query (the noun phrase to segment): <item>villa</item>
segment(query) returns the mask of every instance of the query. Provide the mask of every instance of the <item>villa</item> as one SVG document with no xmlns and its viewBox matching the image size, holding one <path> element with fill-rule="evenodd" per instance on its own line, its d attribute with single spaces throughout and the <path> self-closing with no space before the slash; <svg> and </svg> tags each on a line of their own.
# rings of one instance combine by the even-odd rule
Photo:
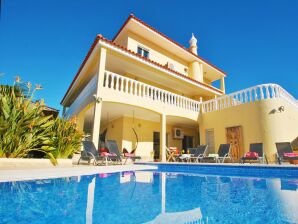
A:
<svg viewBox="0 0 298 224">
<path fill-rule="evenodd" d="M 69 118 L 76 116 L 79 129 L 88 134 L 97 147 L 100 142 L 100 134 L 107 130 L 105 138 L 116 140 L 120 149 L 125 148 L 129 151 L 137 148 L 136 154 L 148 161 L 166 161 L 166 147 L 176 147 L 183 150 L 202 144 L 208 144 L 209 153 L 216 153 L 220 143 L 232 143 L 232 157 L 236 160 L 242 157 L 252 143 L 262 142 L 267 156 L 270 162 L 274 162 L 276 151 L 275 142 L 292 142 L 298 137 L 298 101 L 281 87 L 275 84 L 263 84 L 229 94 L 225 93 L 225 79 L 227 75 L 224 71 L 208 62 L 199 56 L 200 51 L 196 38 L 192 35 L 187 49 L 131 14 L 113 38 L 109 40 L 101 35 L 97 35 L 87 55 L 60 103 L 64 106 L 63 116 Z M 215 87 L 214 82 L 220 82 L 220 88 Z"/>
</svg>

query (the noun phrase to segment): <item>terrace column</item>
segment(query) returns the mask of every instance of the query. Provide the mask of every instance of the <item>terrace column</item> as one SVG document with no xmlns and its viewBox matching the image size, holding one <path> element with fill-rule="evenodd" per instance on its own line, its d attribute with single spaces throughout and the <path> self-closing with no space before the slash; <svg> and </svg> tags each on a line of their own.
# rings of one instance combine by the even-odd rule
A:
<svg viewBox="0 0 298 224">
<path fill-rule="evenodd" d="M 161 123 L 160 138 L 160 150 L 161 162 L 166 162 L 166 116 L 165 114 L 161 114 L 161 121 L 160 125 Z"/>
<path fill-rule="evenodd" d="M 97 79 L 97 83 L 96 92 L 94 97 L 96 98 L 95 100 L 94 113 L 93 127 L 92 140 L 95 146 L 98 147 L 100 130 L 100 123 L 102 106 L 101 97 L 101 92 L 103 84 L 105 70 L 106 60 L 106 49 L 102 47 L 100 49 L 99 61 L 98 66 Z"/>
<path fill-rule="evenodd" d="M 224 76 L 222 76 L 220 80 L 220 86 L 221 92 L 222 90 L 225 94 L 225 83 Z"/>
</svg>

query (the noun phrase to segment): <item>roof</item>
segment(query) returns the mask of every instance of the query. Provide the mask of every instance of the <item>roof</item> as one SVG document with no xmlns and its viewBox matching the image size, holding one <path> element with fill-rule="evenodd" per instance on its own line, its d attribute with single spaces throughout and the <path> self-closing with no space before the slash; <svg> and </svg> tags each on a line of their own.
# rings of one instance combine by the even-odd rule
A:
<svg viewBox="0 0 298 224">
<path fill-rule="evenodd" d="M 115 40 L 124 28 L 128 22 L 132 19 L 133 19 L 150 29 L 159 35 L 163 37 L 176 45 L 181 48 L 188 53 L 194 56 L 203 61 L 210 66 L 214 68 L 222 73 L 226 76 L 226 73 L 214 65 L 197 55 L 192 52 L 188 49 L 182 45 L 178 43 L 164 34 L 154 28 L 138 18 L 133 14 L 130 14 L 129 16 L 122 26 L 119 30 L 114 37 L 112 41 L 116 41 Z"/>
<path fill-rule="evenodd" d="M 151 60 L 140 55 L 114 42 L 115 39 L 131 18 L 135 19 L 166 38 L 172 42 L 185 50 L 191 54 L 197 57 L 201 60 L 202 60 L 211 66 L 216 68 L 218 71 L 219 69 L 204 60 L 197 55 L 194 54 L 187 49 L 181 45 L 172 40 L 153 28 L 143 22 L 135 17 L 133 14 L 131 14 L 112 40 L 109 40 L 100 34 L 97 35 L 87 54 L 84 59 L 75 76 L 67 90 L 63 98 L 60 103 L 61 105 L 63 102 L 70 90 L 86 63 L 95 48 L 97 44 L 100 40 L 104 41 L 104 42 L 114 46 L 125 51 L 142 59 L 169 71 L 176 74 L 177 75 L 193 82 L 197 84 L 199 84 L 209 88 L 221 94 L 224 92 L 212 86 L 202 82 L 200 82 L 171 69 L 166 66 Z"/>
<path fill-rule="evenodd" d="M 151 60 L 136 53 L 122 46 L 117 44 L 112 41 L 105 38 L 101 35 L 97 35 L 87 54 L 80 67 L 70 85 L 68 89 L 60 103 L 62 104 L 62 103 L 73 85 L 87 61 L 94 49 L 99 40 L 101 40 L 116 47 L 125 51 L 142 59 L 169 71 L 176 74 L 177 75 L 193 82 L 197 84 L 200 84 L 205 86 L 221 94 L 224 92 L 212 86 L 202 82 L 200 82 L 182 74 L 176 71 L 171 69 L 166 66 Z"/>
</svg>

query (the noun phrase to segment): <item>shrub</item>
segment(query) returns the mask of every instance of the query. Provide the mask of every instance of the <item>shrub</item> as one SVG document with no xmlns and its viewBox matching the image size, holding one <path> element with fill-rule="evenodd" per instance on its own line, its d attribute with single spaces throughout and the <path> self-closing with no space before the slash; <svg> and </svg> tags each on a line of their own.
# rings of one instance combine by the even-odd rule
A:
<svg viewBox="0 0 298 224">
<path fill-rule="evenodd" d="M 30 151 L 39 151 L 44 153 L 53 163 L 57 163 L 52 153 L 53 148 L 52 148 L 50 139 L 51 135 L 52 127 L 54 123 L 50 116 L 42 116 L 42 105 L 39 103 L 32 103 L 31 98 L 24 97 L 20 92 L 19 88 L 15 86 L 0 86 L 0 157 L 15 158 L 22 158 L 27 156 Z"/>
<path fill-rule="evenodd" d="M 77 130 L 76 125 L 75 119 L 70 120 L 66 120 L 59 117 L 55 119 L 54 124 L 52 127 L 52 145 L 55 150 L 53 150 L 53 156 L 56 158 L 69 158 L 75 153 L 80 151 L 81 143 L 82 137 L 83 139 L 83 134 Z"/>
<path fill-rule="evenodd" d="M 79 132 L 76 128 L 75 120 L 65 120 L 59 117 L 55 119 L 51 116 L 45 116 L 43 113 L 43 105 L 42 101 L 36 102 L 32 102 L 33 96 L 35 91 L 41 89 L 41 85 L 37 85 L 31 92 L 31 83 L 27 83 L 27 85 L 13 85 L 15 86 L 0 85 L 0 157 L 11 158 L 22 158 L 34 155 L 38 155 L 44 157 L 49 158 L 53 164 L 57 163 L 57 158 L 67 158 L 71 157 L 73 153 L 79 151 L 83 134 Z M 25 87 L 27 87 L 28 91 L 24 91 Z M 18 84 L 20 81 L 17 76 Z"/>
</svg>

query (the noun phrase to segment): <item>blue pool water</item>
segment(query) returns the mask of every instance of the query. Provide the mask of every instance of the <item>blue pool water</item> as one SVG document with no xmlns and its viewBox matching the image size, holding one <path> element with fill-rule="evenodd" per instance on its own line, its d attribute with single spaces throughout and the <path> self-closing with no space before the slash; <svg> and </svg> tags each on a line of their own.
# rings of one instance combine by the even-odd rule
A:
<svg viewBox="0 0 298 224">
<path fill-rule="evenodd" d="M 44 180 L 0 183 L 0 223 L 124 223 L 235 223 L 298 223 L 298 179 L 292 178 L 278 178 L 244 177 L 217 175 L 210 175 L 194 173 L 180 173 L 153 171 L 137 171 L 135 172 L 126 172 Z"/>
</svg>

